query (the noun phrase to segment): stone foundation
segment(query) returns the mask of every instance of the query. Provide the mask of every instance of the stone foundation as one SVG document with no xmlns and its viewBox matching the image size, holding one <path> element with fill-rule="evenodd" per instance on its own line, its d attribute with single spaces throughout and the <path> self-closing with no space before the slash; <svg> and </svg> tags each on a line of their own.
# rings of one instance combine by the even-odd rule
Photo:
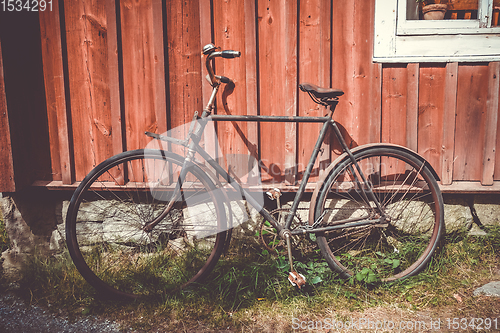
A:
<svg viewBox="0 0 500 333">
<path fill-rule="evenodd" d="M 4 274 L 7 276 L 15 276 L 27 256 L 32 255 L 36 252 L 45 255 L 50 255 L 50 241 L 53 231 L 58 223 L 56 217 L 56 197 L 48 195 L 46 190 L 35 188 L 11 195 L 4 194 L 0 199 L 0 208 L 5 226 L 10 242 L 10 249 L 3 252 L 1 256 L 3 263 Z"/>
<path fill-rule="evenodd" d="M 6 275 L 15 275 L 26 257 L 36 252 L 46 255 L 52 255 L 62 251 L 65 247 L 64 234 L 64 222 L 70 196 L 70 192 L 63 193 L 53 192 L 40 188 L 33 188 L 22 192 L 10 195 L 4 193 L 0 200 L 0 206 L 6 228 L 11 244 L 10 249 L 2 253 L 3 268 Z M 445 200 L 445 217 L 446 229 L 448 233 L 466 229 L 475 234 L 484 234 L 483 226 L 500 225 L 500 195 L 446 195 Z M 248 214 L 249 220 L 240 227 L 233 230 L 233 238 L 243 247 L 250 237 L 256 238 L 255 231 L 260 217 L 255 210 L 249 208 L 242 202 L 235 203 L 233 205 L 233 213 L 242 218 L 244 210 Z M 299 216 L 303 221 L 307 221 L 308 211 L 308 202 L 306 198 L 300 205 Z M 293 197 L 289 193 L 287 198 L 282 198 L 283 206 L 286 206 Z"/>
</svg>

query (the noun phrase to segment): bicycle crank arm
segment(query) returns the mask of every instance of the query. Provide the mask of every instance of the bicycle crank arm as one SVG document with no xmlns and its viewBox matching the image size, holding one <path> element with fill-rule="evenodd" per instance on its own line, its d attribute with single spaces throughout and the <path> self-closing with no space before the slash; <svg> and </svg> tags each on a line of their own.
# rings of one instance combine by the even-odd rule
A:
<svg viewBox="0 0 500 333">
<path fill-rule="evenodd" d="M 305 277 L 301 274 L 296 272 L 293 266 L 292 253 L 291 248 L 290 233 L 288 229 L 287 232 L 284 232 L 284 236 L 286 240 L 287 245 L 288 255 L 290 266 L 291 271 L 290 271 L 288 279 L 293 286 L 297 286 L 300 289 L 304 286 L 306 285 L 306 281 Z"/>
</svg>

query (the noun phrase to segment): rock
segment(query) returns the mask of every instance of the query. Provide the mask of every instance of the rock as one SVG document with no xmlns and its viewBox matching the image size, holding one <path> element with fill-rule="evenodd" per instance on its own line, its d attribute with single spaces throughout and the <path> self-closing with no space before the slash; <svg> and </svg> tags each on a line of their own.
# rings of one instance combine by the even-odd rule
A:
<svg viewBox="0 0 500 333">
<path fill-rule="evenodd" d="M 500 297 L 500 281 L 493 281 L 481 287 L 476 289 L 473 293 L 474 296 L 480 296 L 480 295 L 496 297 Z"/>
<path fill-rule="evenodd" d="M 469 233 L 469 235 L 474 236 L 486 236 L 488 233 L 475 224 L 474 224 L 470 230 Z"/>
<path fill-rule="evenodd" d="M 306 224 L 308 223 L 310 202 L 308 201 L 303 201 L 299 203 L 299 206 L 296 214 L 298 215 L 302 223 Z M 283 210 L 284 209 L 291 209 L 291 207 L 293 203 L 293 201 L 289 201 L 282 205 Z"/>
<path fill-rule="evenodd" d="M 12 250 L 6 250 L 1 254 L 3 273 L 7 280 L 11 281 L 15 281 L 19 278 L 19 274 L 28 255 L 27 253 L 18 253 Z"/>
<path fill-rule="evenodd" d="M 95 242 L 120 240 L 122 242 L 146 242 L 150 237 L 145 237 L 140 225 L 135 225 L 130 217 L 138 215 L 145 216 L 157 216 L 163 206 L 154 207 L 146 204 L 132 205 L 116 200 L 99 200 L 95 201 L 82 203 L 76 221 L 86 221 L 86 224 L 76 224 L 80 234 L 86 237 L 78 239 L 81 245 L 90 244 Z M 203 203 L 195 197 L 190 197 L 191 202 L 181 210 L 172 210 L 168 218 L 174 223 L 182 224 L 183 220 L 188 219 L 192 230 L 198 239 L 215 234 L 218 230 L 215 217 L 213 203 Z M 233 227 L 237 227 L 242 224 L 254 235 L 259 214 L 256 209 L 252 208 L 243 200 L 235 200 L 230 203 Z M 56 228 L 52 233 L 50 240 L 50 249 L 56 251 L 64 249 L 65 236 L 65 221 L 69 202 L 65 200 L 59 207 L 61 213 L 57 214 L 59 221 L 64 223 L 58 224 Z M 115 223 L 121 220 L 130 223 Z M 226 214 L 230 210 L 226 208 Z"/>
<path fill-rule="evenodd" d="M 446 198 L 444 206 L 444 217 L 446 228 L 446 232 L 449 233 L 458 231 L 463 230 L 468 230 L 472 227 L 473 219 L 469 206 L 466 199 L 462 197 L 460 198 Z"/>
<path fill-rule="evenodd" d="M 10 240 L 10 245 L 12 253 L 18 253 L 25 252 L 29 253 L 33 252 L 35 237 L 30 228 L 24 219 L 21 213 L 16 206 L 13 198 L 9 197 L 5 197 L 0 200 L 4 219 L 5 227 Z"/>
<path fill-rule="evenodd" d="M 482 225 L 487 226 L 500 226 L 500 195 L 478 195 L 474 197 L 474 202 L 473 206 L 480 221 Z"/>
<path fill-rule="evenodd" d="M 10 248 L 1 254 L 3 271 L 8 280 L 13 280 L 17 279 L 20 270 L 28 254 L 33 254 L 35 249 L 35 237 L 30 228 L 24 220 L 21 213 L 17 208 L 12 197 L 4 197 L 0 199 L 0 207 L 2 211 L 6 230 L 10 241 Z"/>
<path fill-rule="evenodd" d="M 61 252 L 65 247 L 65 225 L 63 224 L 58 224 L 56 228 L 52 233 L 49 243 L 49 247 L 51 251 L 53 251 L 57 253 Z"/>
</svg>

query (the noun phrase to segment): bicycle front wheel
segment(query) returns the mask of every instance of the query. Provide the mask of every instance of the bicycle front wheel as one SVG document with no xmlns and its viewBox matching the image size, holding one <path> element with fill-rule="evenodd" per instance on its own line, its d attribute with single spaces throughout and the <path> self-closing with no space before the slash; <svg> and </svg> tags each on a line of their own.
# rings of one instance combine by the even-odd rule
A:
<svg viewBox="0 0 500 333">
<path fill-rule="evenodd" d="M 329 266 L 344 278 L 351 278 L 370 283 L 378 281 L 388 282 L 412 276 L 421 271 L 429 261 L 437 246 L 444 228 L 443 199 L 436 180 L 425 161 L 406 151 L 392 147 L 374 147 L 360 151 L 354 155 L 358 165 L 367 180 L 368 184 L 361 184 L 361 176 L 356 167 L 348 157 L 335 167 L 323 184 L 315 206 L 314 216 L 316 221 L 322 220 L 320 227 L 336 225 L 340 228 L 317 235 L 317 242 Z M 373 196 L 368 192 L 370 187 Z"/>
<path fill-rule="evenodd" d="M 211 272 L 222 252 L 226 235 L 226 217 L 223 203 L 212 180 L 196 165 L 190 163 L 183 169 L 188 172 L 178 185 L 184 158 L 169 152 L 140 149 L 119 154 L 103 162 L 88 174 L 74 193 L 68 209 L 66 221 L 66 237 L 70 254 L 79 272 L 99 293 L 109 297 L 134 298 L 168 293 L 202 281 Z M 154 222 L 152 229 L 145 226 Z"/>
</svg>

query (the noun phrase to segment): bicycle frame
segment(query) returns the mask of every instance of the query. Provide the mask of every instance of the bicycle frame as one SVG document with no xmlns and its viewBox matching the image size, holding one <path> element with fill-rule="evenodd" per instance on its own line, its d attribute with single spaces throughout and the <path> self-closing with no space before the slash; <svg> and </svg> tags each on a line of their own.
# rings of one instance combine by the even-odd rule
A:
<svg viewBox="0 0 500 333">
<path fill-rule="evenodd" d="M 306 185 L 311 175 L 313 167 L 321 149 L 321 145 L 329 129 L 333 131 L 342 148 L 342 150 L 348 154 L 356 167 L 361 178 L 361 182 L 356 175 L 356 182 L 361 187 L 361 183 L 367 184 L 366 179 L 355 159 L 348 147 L 338 127 L 332 117 L 336 105 L 332 106 L 327 115 L 323 117 L 307 117 L 295 116 L 291 117 L 281 116 L 256 116 L 234 115 L 210 115 L 209 108 L 210 104 L 199 118 L 196 112 L 191 124 L 187 140 L 182 140 L 151 133 L 146 134 L 157 139 L 186 147 L 188 151 L 183 168 L 194 158 L 196 152 L 235 190 L 241 193 L 246 200 L 255 208 L 262 206 L 213 158 L 199 145 L 202 134 L 208 121 L 235 121 L 258 122 L 285 122 L 308 123 L 323 123 L 322 127 L 302 179 L 301 183 L 293 201 L 290 214 L 288 215 L 284 226 L 280 225 L 267 209 L 263 207 L 258 212 L 271 223 L 278 233 L 290 229 L 293 219 L 306 188 Z M 291 235 L 323 232 L 343 228 L 349 223 L 349 227 L 357 227 L 365 225 L 373 224 L 375 220 L 357 219 L 340 220 L 334 225 L 318 228 L 308 228 L 291 231 Z M 368 185 L 361 193 L 365 202 L 373 201 L 381 213 L 380 204 Z M 382 217 L 375 222 L 381 221 L 385 218 Z M 179 179 L 183 180 L 182 171 Z"/>
<path fill-rule="evenodd" d="M 215 108 L 215 99 L 222 82 L 226 84 L 233 83 L 229 78 L 215 75 L 211 62 L 214 57 L 230 58 L 239 57 L 240 53 L 236 51 L 222 51 L 216 52 L 210 47 L 207 52 L 206 65 L 208 73 L 208 77 L 213 89 L 209 100 L 201 116 L 196 111 L 191 123 L 187 140 L 181 140 L 157 134 L 146 132 L 148 136 L 188 148 L 188 152 L 182 170 L 194 159 L 196 152 L 229 184 L 237 191 L 256 209 L 262 206 L 199 145 L 205 127 L 209 121 L 274 122 L 319 123 L 323 124 L 298 190 L 293 201 L 290 213 L 287 217 L 284 226 L 280 225 L 267 209 L 261 207 L 259 213 L 271 223 L 281 236 L 283 231 L 290 231 L 290 234 L 302 234 L 322 232 L 346 227 L 347 222 L 351 228 L 371 224 L 385 220 L 385 215 L 378 200 L 371 190 L 371 186 L 361 186 L 361 184 L 368 184 L 367 180 L 345 141 L 340 131 L 332 117 L 338 102 L 337 98 L 330 103 L 327 114 L 323 117 L 289 116 L 217 115 L 211 113 Z M 361 188 L 361 196 L 368 206 L 370 201 L 374 202 L 381 218 L 368 220 L 364 219 L 353 219 L 338 221 L 333 225 L 325 227 L 316 228 L 322 220 L 315 221 L 312 226 L 291 231 L 290 228 L 301 199 L 304 193 L 314 165 L 321 150 L 321 145 L 329 129 L 333 131 L 343 150 L 348 155 L 361 179 L 353 172 L 356 184 Z M 151 229 L 168 213 L 169 207 L 158 218 L 147 226 L 146 231 Z M 182 183 L 185 173 L 181 171 L 178 184 Z"/>
</svg>

